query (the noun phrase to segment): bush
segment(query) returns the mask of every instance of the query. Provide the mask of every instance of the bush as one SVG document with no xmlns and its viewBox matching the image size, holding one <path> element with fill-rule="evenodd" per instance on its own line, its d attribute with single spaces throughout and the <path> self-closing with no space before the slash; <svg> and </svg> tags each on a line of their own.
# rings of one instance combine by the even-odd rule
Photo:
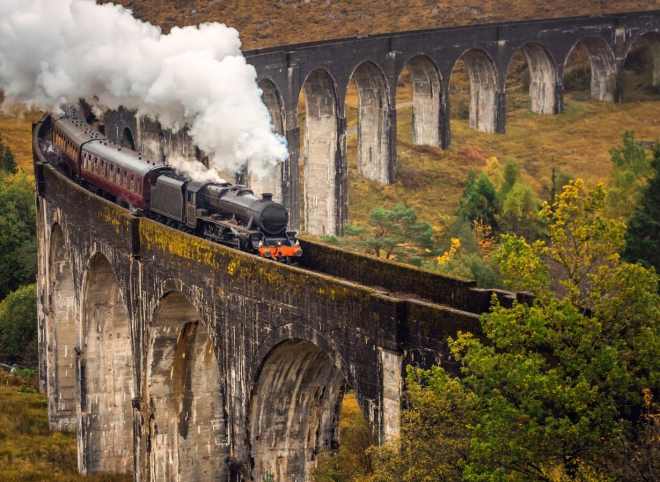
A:
<svg viewBox="0 0 660 482">
<path fill-rule="evenodd" d="M 37 360 L 35 349 L 37 338 L 37 312 L 36 285 L 27 285 L 10 294 L 0 305 L 0 355 L 9 362 L 32 366 L 36 366 Z"/>
</svg>

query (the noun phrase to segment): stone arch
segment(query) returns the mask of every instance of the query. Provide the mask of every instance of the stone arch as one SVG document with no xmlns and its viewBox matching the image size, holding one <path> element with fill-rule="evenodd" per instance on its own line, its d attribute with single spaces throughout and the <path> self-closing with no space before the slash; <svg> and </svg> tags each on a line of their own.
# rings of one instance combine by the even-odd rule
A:
<svg viewBox="0 0 660 482">
<path fill-rule="evenodd" d="M 122 132 L 120 142 L 120 146 L 128 148 L 135 151 L 135 143 L 133 135 L 129 127 L 125 127 Z"/>
<path fill-rule="evenodd" d="M 346 379 L 336 364 L 318 344 L 298 338 L 290 338 L 273 347 L 261 364 L 251 396 L 248 427 L 253 481 L 260 481 L 268 471 L 274 476 L 274 482 L 290 481 L 290 474 L 294 474 L 302 480 L 308 480 L 317 462 L 317 456 L 320 451 L 337 448 L 339 440 L 339 419 L 343 397 L 347 384 Z"/>
<path fill-rule="evenodd" d="M 386 79 L 380 68 L 370 60 L 362 63 L 353 71 L 352 78 L 355 82 L 359 99 L 358 114 L 358 154 L 357 165 L 358 173 L 369 180 L 376 181 L 382 184 L 389 184 L 390 178 L 389 172 L 390 164 L 390 122 L 389 87 Z"/>
<path fill-rule="evenodd" d="M 624 57 L 624 64 L 634 47 L 638 46 L 641 44 L 646 43 L 650 49 L 652 61 L 652 85 L 656 87 L 660 86 L 660 32 L 656 31 L 648 31 L 640 34 L 630 43 L 626 50 Z"/>
<path fill-rule="evenodd" d="M 327 71 L 321 68 L 313 70 L 307 77 L 302 88 L 306 101 L 305 134 L 304 142 L 306 154 L 301 159 L 304 164 L 302 172 L 303 184 L 303 206 L 302 211 L 303 229 L 312 235 L 337 235 L 338 203 L 337 181 L 338 165 L 338 137 L 337 120 L 338 110 L 335 83 Z"/>
<path fill-rule="evenodd" d="M 582 39 L 573 46 L 566 57 L 564 63 L 564 67 L 573 51 L 578 45 L 583 45 L 587 52 L 589 57 L 591 72 L 591 99 L 600 101 L 613 102 L 616 85 L 616 68 L 614 55 L 608 44 L 602 39 L 595 37 L 589 37 Z"/>
<path fill-rule="evenodd" d="M 271 79 L 261 79 L 258 84 L 262 92 L 262 99 L 268 110 L 271 118 L 274 133 L 284 136 L 285 120 L 285 110 L 283 101 L 280 90 L 276 84 Z M 256 194 L 267 193 L 272 193 L 274 200 L 280 202 L 282 199 L 282 184 L 284 163 L 280 162 L 267 173 L 261 173 L 253 172 L 248 165 L 249 177 L 249 185 Z"/>
<path fill-rule="evenodd" d="M 151 412 L 149 431 L 151 448 L 149 464 L 152 480 L 166 481 L 221 480 L 227 476 L 227 458 L 229 454 L 227 423 L 221 377 L 211 338 L 196 309 L 181 292 L 169 292 L 162 297 L 154 311 L 148 358 L 147 398 L 150 402 Z"/>
<path fill-rule="evenodd" d="M 526 58 L 530 76 L 529 89 L 529 111 L 539 114 L 548 114 L 550 115 L 559 113 L 559 105 L 556 94 L 557 88 L 557 76 L 555 63 L 550 54 L 541 44 L 532 42 L 523 45 L 520 49 Z"/>
<path fill-rule="evenodd" d="M 481 50 L 477 49 L 471 49 L 462 54 L 459 60 L 463 60 L 466 64 L 470 81 L 470 128 L 485 132 L 489 132 L 493 133 L 497 131 L 498 116 L 497 101 L 497 76 L 494 63 L 488 54 Z"/>
<path fill-rule="evenodd" d="M 51 230 L 48 279 L 49 289 L 47 328 L 48 340 L 47 346 L 49 418 L 51 429 L 58 430 L 75 430 L 77 423 L 77 405 L 76 364 L 77 328 L 75 308 L 75 290 L 70 260 L 67 252 L 63 230 L 59 224 L 55 224 Z"/>
<path fill-rule="evenodd" d="M 442 81 L 440 74 L 436 66 L 430 58 L 424 55 L 417 55 L 409 60 L 407 64 L 411 77 L 413 89 L 413 144 L 420 145 L 440 146 L 444 119 L 441 114 L 443 100 Z"/>
<path fill-rule="evenodd" d="M 83 346 L 80 371 L 81 385 L 81 417 L 83 449 L 80 453 L 82 458 L 85 473 L 133 473 L 133 417 L 132 400 L 135 395 L 133 372 L 133 355 L 131 347 L 130 320 L 114 270 L 107 257 L 98 252 L 92 258 L 87 269 L 83 300 Z"/>
</svg>

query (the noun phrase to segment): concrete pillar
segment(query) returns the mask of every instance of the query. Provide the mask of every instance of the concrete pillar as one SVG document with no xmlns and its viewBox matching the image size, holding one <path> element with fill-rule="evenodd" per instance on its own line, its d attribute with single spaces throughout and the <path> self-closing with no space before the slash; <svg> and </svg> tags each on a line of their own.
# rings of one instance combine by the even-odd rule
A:
<svg viewBox="0 0 660 482">
<path fill-rule="evenodd" d="M 345 117 L 338 117 L 337 126 L 337 142 L 336 159 L 337 171 L 336 184 L 337 188 L 336 193 L 336 203 L 337 207 L 336 218 L 336 226 L 335 228 L 337 236 L 343 236 L 344 230 L 344 225 L 349 221 L 348 192 L 348 166 L 347 143 L 347 121 Z"/>
<path fill-rule="evenodd" d="M 506 133 L 506 92 L 499 92 L 496 94 L 495 105 L 495 111 L 496 115 L 495 120 L 495 133 L 500 134 Z"/>
<path fill-rule="evenodd" d="M 384 348 L 379 348 L 380 354 L 380 360 L 382 368 L 382 411 L 381 434 L 381 442 L 388 442 L 394 440 L 399 436 L 401 429 L 401 408 L 402 366 L 403 356 L 399 353 L 388 350 Z"/>
<path fill-rule="evenodd" d="M 555 99 L 554 110 L 555 108 L 554 114 L 559 114 L 563 112 L 564 108 L 564 89 L 562 83 L 557 83 L 555 86 Z"/>
<path fill-rule="evenodd" d="M 396 107 L 394 106 L 389 110 L 388 117 L 389 115 L 388 152 L 388 157 L 389 161 L 388 166 L 388 184 L 392 184 L 396 182 L 397 166 L 397 114 Z"/>
<path fill-rule="evenodd" d="M 448 92 L 443 90 L 444 93 L 442 101 L 440 105 L 440 118 L 439 127 L 440 131 L 441 147 L 444 149 L 449 149 L 451 146 L 451 133 L 450 110 L 451 109 L 450 104 L 448 100 Z"/>
<path fill-rule="evenodd" d="M 439 73 L 431 60 L 424 56 L 416 56 L 408 62 L 408 68 L 410 72 L 413 84 L 413 144 L 437 146 L 441 145 L 441 116 L 442 88 Z"/>
<path fill-rule="evenodd" d="M 365 62 L 356 69 L 353 75 L 358 93 L 359 102 L 358 125 L 358 173 L 367 179 L 384 184 L 390 184 L 391 158 L 391 145 L 389 137 L 391 131 L 388 92 L 387 82 L 383 74 L 377 66 L 370 62 Z"/>
<path fill-rule="evenodd" d="M 495 133 L 503 124 L 498 119 L 499 111 L 497 93 L 496 71 L 492 61 L 488 55 L 480 50 L 473 49 L 465 53 L 463 57 L 467 67 L 470 79 L 470 128 L 481 131 Z"/>
<path fill-rule="evenodd" d="M 286 136 L 289 152 L 289 157 L 284 163 L 282 174 L 282 202 L 289 212 L 289 225 L 291 229 L 298 231 L 301 229 L 301 218 L 300 165 L 300 129 L 296 127 L 286 132 Z"/>
<path fill-rule="evenodd" d="M 526 57 L 530 76 L 529 94 L 530 100 L 529 108 L 531 112 L 542 114 L 556 114 L 556 89 L 557 79 L 556 70 L 549 56 L 540 44 L 531 43 L 523 46 L 522 50 Z"/>
</svg>

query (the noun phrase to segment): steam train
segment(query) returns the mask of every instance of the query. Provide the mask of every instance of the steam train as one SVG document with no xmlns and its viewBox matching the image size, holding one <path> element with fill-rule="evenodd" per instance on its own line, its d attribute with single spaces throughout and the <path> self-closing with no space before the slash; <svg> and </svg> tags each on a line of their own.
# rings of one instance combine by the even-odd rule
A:
<svg viewBox="0 0 660 482">
<path fill-rule="evenodd" d="M 53 149 L 58 161 L 67 174 L 88 189 L 135 212 L 176 228 L 228 246 L 278 261 L 291 263 L 303 253 L 295 236 L 296 232 L 287 230 L 289 214 L 283 205 L 272 200 L 272 194 L 263 194 L 260 199 L 246 186 L 195 181 L 165 164 L 144 159 L 140 153 L 114 143 L 77 116 L 68 114 L 59 118 L 53 123 L 52 134 Z"/>
</svg>

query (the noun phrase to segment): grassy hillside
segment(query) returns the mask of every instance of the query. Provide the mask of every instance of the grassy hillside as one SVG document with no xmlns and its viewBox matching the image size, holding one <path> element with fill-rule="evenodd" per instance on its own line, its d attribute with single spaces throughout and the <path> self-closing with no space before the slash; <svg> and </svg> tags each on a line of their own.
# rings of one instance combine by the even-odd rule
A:
<svg viewBox="0 0 660 482">
<path fill-rule="evenodd" d="M 43 395 L 34 392 L 35 380 L 27 381 L 0 371 L 0 480 L 6 482 L 130 482 L 133 476 L 116 476 L 104 475 L 84 477 L 77 473 L 76 435 L 72 433 L 49 432 L 47 420 L 47 402 Z M 21 384 L 23 388 L 19 391 Z"/>
<path fill-rule="evenodd" d="M 479 23 L 580 15 L 597 15 L 616 12 L 660 9 L 660 0 L 558 0 L 547 2 L 532 0 L 405 0 L 401 1 L 381 0 L 181 0 L 113 0 L 131 9 L 138 18 L 161 26 L 167 31 L 173 27 L 219 21 L 239 30 L 245 49 L 331 38 L 357 36 L 387 32 Z"/>
</svg>

